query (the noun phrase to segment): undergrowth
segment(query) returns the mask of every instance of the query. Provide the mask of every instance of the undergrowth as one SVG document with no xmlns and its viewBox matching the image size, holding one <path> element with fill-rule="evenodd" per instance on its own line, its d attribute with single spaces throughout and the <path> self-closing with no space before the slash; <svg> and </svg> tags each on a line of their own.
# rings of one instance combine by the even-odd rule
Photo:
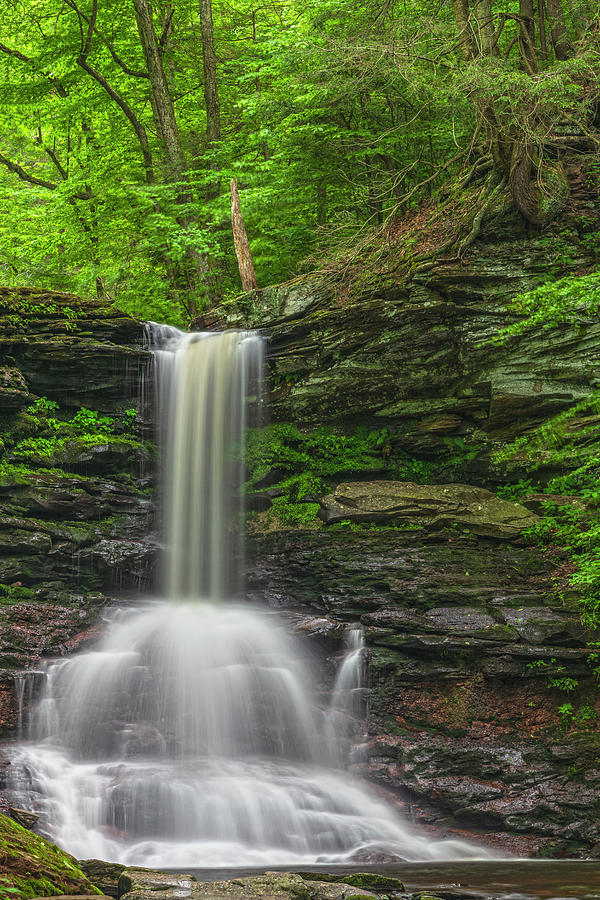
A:
<svg viewBox="0 0 600 900">
<path fill-rule="evenodd" d="M 545 329 L 564 324 L 576 326 L 589 323 L 590 318 L 597 319 L 600 312 L 600 271 L 585 275 L 571 275 L 543 285 L 513 298 L 509 304 L 510 311 L 522 317 L 517 321 L 499 331 L 492 341 L 493 343 L 504 344 L 512 337 L 538 326 Z"/>
<path fill-rule="evenodd" d="M 497 467 L 513 459 L 526 467 L 530 477 L 506 488 L 504 495 L 517 500 L 531 491 L 549 495 L 547 502 L 542 502 L 541 521 L 527 532 L 528 538 L 542 547 L 557 546 L 565 550 L 574 568 L 567 585 L 575 590 L 582 605 L 582 619 L 589 627 L 600 628 L 600 395 L 595 395 L 569 408 L 530 433 L 520 437 L 494 454 L 492 460 Z"/>
<path fill-rule="evenodd" d="M 18 477 L 21 467 L 25 478 L 29 470 L 27 464 L 33 461 L 45 466 L 53 464 L 70 445 L 87 446 L 125 441 L 131 444 L 137 443 L 132 437 L 133 426 L 136 415 L 136 409 L 127 409 L 121 418 L 112 417 L 83 407 L 70 417 L 60 413 L 59 404 L 46 398 L 39 398 L 23 412 L 0 425 L 0 451 L 4 451 L 0 467 L 0 472 Z"/>
<path fill-rule="evenodd" d="M 305 433 L 292 424 L 277 424 L 258 429 L 250 429 L 247 440 L 246 459 L 249 475 L 245 490 L 251 495 L 268 489 L 271 499 L 271 506 L 266 515 L 267 524 L 276 523 L 291 527 L 313 527 L 317 524 L 318 500 L 334 483 L 356 475 L 397 478 L 424 483 L 431 475 L 431 466 L 393 448 L 389 429 L 372 430 L 367 427 L 357 428 L 353 434 L 344 434 L 324 426 Z"/>
</svg>

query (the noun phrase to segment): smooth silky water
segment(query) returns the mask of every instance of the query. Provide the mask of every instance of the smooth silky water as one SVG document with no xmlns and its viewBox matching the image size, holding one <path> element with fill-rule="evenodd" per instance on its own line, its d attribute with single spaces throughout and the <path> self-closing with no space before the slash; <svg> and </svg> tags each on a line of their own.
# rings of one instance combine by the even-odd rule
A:
<svg viewBox="0 0 600 900">
<path fill-rule="evenodd" d="M 263 340 L 254 333 L 186 334 L 158 324 L 147 329 L 155 360 L 165 538 L 163 578 L 165 600 L 114 613 L 96 650 L 48 665 L 41 698 L 28 717 L 27 740 L 12 746 L 12 803 L 39 812 L 44 833 L 78 858 L 93 857 L 152 867 L 214 867 L 298 865 L 386 859 L 423 860 L 485 858 L 486 852 L 461 841 L 436 841 L 418 832 L 364 784 L 344 771 L 339 749 L 348 718 L 364 707 L 364 649 L 361 629 L 351 627 L 328 710 L 319 709 L 313 700 L 317 692 L 306 660 L 275 614 L 241 602 L 243 439 L 249 413 L 256 413 L 262 399 Z"/>
</svg>

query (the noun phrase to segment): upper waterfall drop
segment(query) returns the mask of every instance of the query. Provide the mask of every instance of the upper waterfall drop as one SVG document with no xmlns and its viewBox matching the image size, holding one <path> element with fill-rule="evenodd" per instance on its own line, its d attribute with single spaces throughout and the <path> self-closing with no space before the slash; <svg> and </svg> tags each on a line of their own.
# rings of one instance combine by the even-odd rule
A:
<svg viewBox="0 0 600 900">
<path fill-rule="evenodd" d="M 245 430 L 250 421 L 255 418 L 262 395 L 264 358 L 264 341 L 256 332 L 236 331 L 186 334 L 168 326 L 149 323 L 147 327 L 148 344 L 155 357 L 155 378 L 160 440 L 162 444 L 165 520 L 165 595 L 174 601 L 202 599 L 218 603 L 239 593 L 243 537 L 242 523 L 243 503 L 242 485 Z M 253 416 L 249 416 L 250 394 L 253 399 Z"/>
</svg>

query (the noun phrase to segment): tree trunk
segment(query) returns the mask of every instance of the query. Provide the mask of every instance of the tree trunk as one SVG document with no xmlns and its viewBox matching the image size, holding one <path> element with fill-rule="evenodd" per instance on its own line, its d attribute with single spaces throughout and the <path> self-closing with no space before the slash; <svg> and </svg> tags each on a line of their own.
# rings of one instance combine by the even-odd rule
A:
<svg viewBox="0 0 600 900">
<path fill-rule="evenodd" d="M 212 12 L 212 0 L 199 0 L 199 7 L 202 47 L 204 75 L 204 94 L 207 120 L 206 125 L 206 136 L 209 145 L 219 140 L 221 136 L 220 110 L 217 77 L 217 64 L 214 41 L 214 32 Z"/>
<path fill-rule="evenodd" d="M 233 237 L 243 291 L 249 291 L 257 288 L 257 283 L 251 251 L 242 216 L 236 177 L 231 182 L 231 212 Z"/>
<path fill-rule="evenodd" d="M 185 178 L 186 162 L 176 120 L 173 100 L 164 68 L 159 43 L 154 28 L 152 10 L 149 0 L 133 0 L 140 41 L 150 81 L 150 97 L 157 134 L 164 147 L 169 179 L 180 182 Z M 195 290 L 199 284 L 203 284 L 210 305 L 217 301 L 216 285 L 212 270 L 212 262 L 207 254 L 188 246 L 186 253 L 186 262 L 172 264 L 177 273 L 177 286 L 185 285 L 189 295 L 183 303 L 192 315 L 197 312 Z M 185 205 L 192 200 L 191 191 L 184 184 L 175 199 L 178 204 Z M 195 216 L 185 212 L 177 219 L 184 230 L 196 221 Z"/>
<path fill-rule="evenodd" d="M 516 206 L 527 221 L 535 225 L 544 226 L 552 222 L 567 204 L 570 194 L 570 188 L 561 162 L 545 163 L 537 178 L 533 172 L 532 150 L 526 138 L 515 141 L 509 183 L 512 199 Z"/>
<path fill-rule="evenodd" d="M 453 6 L 456 26 L 459 37 L 462 55 L 465 59 L 469 60 L 473 59 L 476 54 L 476 47 L 474 35 L 469 16 L 469 0 L 453 0 Z"/>
<path fill-rule="evenodd" d="M 535 17 L 533 0 L 519 0 L 520 29 L 519 44 L 521 56 L 526 70 L 531 74 L 538 72 L 539 68 L 535 46 Z"/>
<path fill-rule="evenodd" d="M 547 40 L 546 35 L 545 13 L 544 0 L 538 0 L 539 33 L 540 35 L 540 46 L 541 56 L 544 61 L 548 58 Z"/>
<path fill-rule="evenodd" d="M 567 29 L 565 21 L 562 0 L 547 0 L 547 11 L 551 37 L 552 42 L 557 60 L 565 60 L 571 58 L 574 53 L 574 47 Z"/>
<path fill-rule="evenodd" d="M 173 101 L 169 88 L 153 23 L 152 9 L 148 0 L 133 0 L 139 36 L 150 80 L 150 96 L 154 120 L 158 136 L 164 146 L 171 177 L 179 178 L 186 169 L 185 160 L 176 121 Z"/>
<path fill-rule="evenodd" d="M 494 22 L 492 11 L 491 0 L 474 0 L 474 10 L 477 23 L 477 39 L 479 46 L 480 55 L 485 56 L 497 55 L 497 49 L 494 44 L 494 37 L 495 33 Z"/>
</svg>

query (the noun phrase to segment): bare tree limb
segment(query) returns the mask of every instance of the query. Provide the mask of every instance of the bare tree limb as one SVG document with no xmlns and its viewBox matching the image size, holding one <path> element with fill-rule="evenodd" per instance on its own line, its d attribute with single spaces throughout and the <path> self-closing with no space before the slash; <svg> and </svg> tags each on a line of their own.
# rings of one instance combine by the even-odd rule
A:
<svg viewBox="0 0 600 900">
<path fill-rule="evenodd" d="M 243 292 L 257 289 L 257 282 L 251 250 L 242 216 L 237 182 L 237 178 L 233 178 L 230 183 L 231 193 L 231 215 L 234 244 Z"/>
</svg>

